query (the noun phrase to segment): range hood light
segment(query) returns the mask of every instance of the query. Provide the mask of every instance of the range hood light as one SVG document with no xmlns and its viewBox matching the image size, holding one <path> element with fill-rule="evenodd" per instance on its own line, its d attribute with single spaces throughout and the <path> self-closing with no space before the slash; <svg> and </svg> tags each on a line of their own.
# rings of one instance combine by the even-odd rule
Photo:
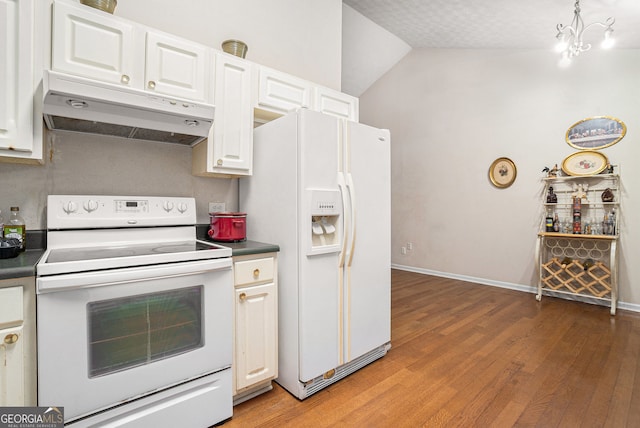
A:
<svg viewBox="0 0 640 428">
<path fill-rule="evenodd" d="M 186 125 L 191 127 L 195 127 L 199 125 L 199 122 L 196 120 L 186 120 L 184 121 Z"/>
<path fill-rule="evenodd" d="M 69 99 L 67 102 L 70 106 L 76 109 L 80 109 L 88 107 L 88 105 L 85 101 L 79 100 Z"/>
</svg>

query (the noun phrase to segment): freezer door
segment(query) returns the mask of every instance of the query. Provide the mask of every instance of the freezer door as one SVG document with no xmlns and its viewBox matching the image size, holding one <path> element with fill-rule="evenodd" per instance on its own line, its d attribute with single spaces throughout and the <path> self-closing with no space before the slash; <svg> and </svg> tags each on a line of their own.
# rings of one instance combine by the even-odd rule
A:
<svg viewBox="0 0 640 428">
<path fill-rule="evenodd" d="M 345 135 L 343 139 L 345 180 L 347 184 L 350 206 L 345 207 L 349 228 L 345 233 L 349 240 L 346 245 L 344 287 L 344 348 L 346 363 L 381 345 L 390 341 L 390 265 L 391 261 L 390 248 L 391 244 L 390 229 L 390 132 L 351 122 L 346 122 Z"/>
<path fill-rule="evenodd" d="M 338 119 L 312 111 L 301 110 L 298 127 L 299 137 L 299 214 L 300 247 L 299 258 L 298 298 L 299 308 L 299 380 L 304 382 L 319 376 L 340 365 L 341 324 L 340 297 L 338 267 L 338 253 L 341 245 L 328 245 L 326 252 L 306 251 L 310 246 L 314 218 L 319 221 L 318 202 L 326 201 L 320 205 L 336 205 L 325 213 L 343 212 L 339 197 L 333 197 L 338 191 L 337 179 L 338 173 L 338 157 L 340 130 Z M 331 241 L 329 235 L 341 234 L 341 227 L 338 220 L 336 230 L 327 236 L 327 245 Z"/>
</svg>

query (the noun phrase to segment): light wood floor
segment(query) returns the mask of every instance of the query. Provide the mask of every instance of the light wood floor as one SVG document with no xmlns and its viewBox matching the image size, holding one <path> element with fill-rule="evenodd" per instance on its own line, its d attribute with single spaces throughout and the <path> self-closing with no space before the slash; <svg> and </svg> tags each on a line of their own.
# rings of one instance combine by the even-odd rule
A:
<svg viewBox="0 0 640 428">
<path fill-rule="evenodd" d="M 233 418 L 222 427 L 512 427 L 640 427 L 640 314 L 620 310 L 612 318 L 608 308 L 546 297 L 539 303 L 532 294 L 395 270 L 392 274 L 392 348 L 386 356 L 301 402 L 277 385 L 271 391 L 235 407 Z"/>
</svg>

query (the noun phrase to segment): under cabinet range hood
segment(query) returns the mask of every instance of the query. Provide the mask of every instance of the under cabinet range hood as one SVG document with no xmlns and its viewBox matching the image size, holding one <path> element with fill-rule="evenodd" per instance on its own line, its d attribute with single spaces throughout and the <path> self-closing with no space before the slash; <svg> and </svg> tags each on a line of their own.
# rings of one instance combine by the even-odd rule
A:
<svg viewBox="0 0 640 428">
<path fill-rule="evenodd" d="M 43 112 L 44 121 L 50 130 L 56 130 L 114 136 L 142 140 L 192 145 L 206 138 L 213 123 L 215 107 L 211 105 L 162 95 L 69 75 L 45 69 L 43 76 L 43 91 L 44 95 Z"/>
</svg>

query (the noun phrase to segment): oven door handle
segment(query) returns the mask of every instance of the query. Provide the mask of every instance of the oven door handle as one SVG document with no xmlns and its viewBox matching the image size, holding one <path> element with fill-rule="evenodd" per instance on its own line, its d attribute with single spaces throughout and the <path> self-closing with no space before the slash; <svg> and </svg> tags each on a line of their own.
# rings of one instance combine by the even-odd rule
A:
<svg viewBox="0 0 640 428">
<path fill-rule="evenodd" d="M 155 265 L 99 271 L 77 273 L 38 277 L 36 281 L 37 287 L 37 294 L 107 286 L 172 277 L 186 276 L 225 270 L 231 270 L 232 264 L 230 257 L 216 259 Z"/>
</svg>

